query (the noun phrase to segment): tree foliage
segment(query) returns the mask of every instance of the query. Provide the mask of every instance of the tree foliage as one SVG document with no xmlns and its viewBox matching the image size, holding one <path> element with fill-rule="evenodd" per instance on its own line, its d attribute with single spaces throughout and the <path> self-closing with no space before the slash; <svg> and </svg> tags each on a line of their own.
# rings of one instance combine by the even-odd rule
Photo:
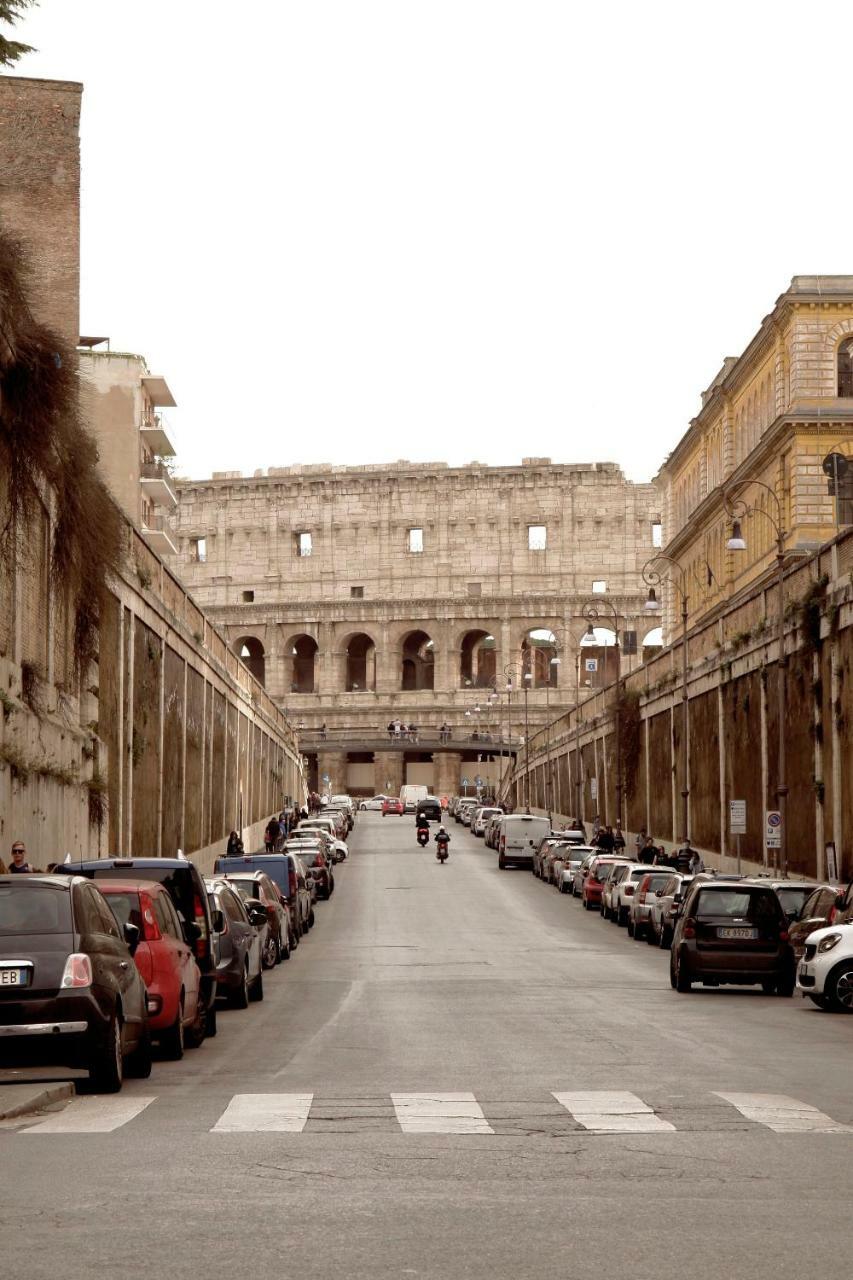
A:
<svg viewBox="0 0 853 1280">
<path fill-rule="evenodd" d="M 11 67 L 25 54 L 33 51 L 33 47 L 21 42 L 8 39 L 0 32 L 0 67 Z M 36 0 L 0 0 L 0 24 L 11 25 L 21 20 L 25 11 L 38 1 Z"/>
</svg>

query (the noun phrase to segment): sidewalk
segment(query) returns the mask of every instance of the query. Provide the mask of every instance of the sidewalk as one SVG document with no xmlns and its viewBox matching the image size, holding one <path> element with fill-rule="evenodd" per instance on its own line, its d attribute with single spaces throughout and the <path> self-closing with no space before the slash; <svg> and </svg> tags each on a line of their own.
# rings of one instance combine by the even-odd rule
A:
<svg viewBox="0 0 853 1280">
<path fill-rule="evenodd" d="M 71 1081 L 48 1081 L 32 1083 L 9 1083 L 0 1080 L 0 1121 L 13 1119 L 40 1111 L 50 1105 L 75 1096 L 75 1087 Z"/>
</svg>

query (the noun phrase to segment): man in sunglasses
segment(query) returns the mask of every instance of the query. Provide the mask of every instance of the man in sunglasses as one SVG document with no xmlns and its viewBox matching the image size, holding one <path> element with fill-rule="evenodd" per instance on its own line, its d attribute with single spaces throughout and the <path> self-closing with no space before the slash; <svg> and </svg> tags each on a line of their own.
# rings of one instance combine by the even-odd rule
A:
<svg viewBox="0 0 853 1280">
<path fill-rule="evenodd" d="M 26 857 L 26 850 L 23 841 L 14 841 L 11 850 L 12 863 L 9 869 L 9 873 L 29 873 L 33 870 Z"/>
</svg>

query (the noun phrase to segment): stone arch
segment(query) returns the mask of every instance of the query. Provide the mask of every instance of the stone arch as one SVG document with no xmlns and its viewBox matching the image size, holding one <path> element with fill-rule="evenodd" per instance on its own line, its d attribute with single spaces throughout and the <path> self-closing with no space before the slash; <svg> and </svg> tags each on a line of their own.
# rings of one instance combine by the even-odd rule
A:
<svg viewBox="0 0 853 1280">
<path fill-rule="evenodd" d="M 265 684 L 265 652 L 263 644 L 256 636 L 248 635 L 241 635 L 233 643 L 234 651 L 251 673 L 261 684 Z"/>
<path fill-rule="evenodd" d="M 290 666 L 290 677 L 289 686 L 292 693 L 314 693 L 316 686 L 316 658 L 318 650 L 318 643 L 314 637 L 306 633 L 297 633 L 288 639 L 285 646 L 285 657 Z"/>
<path fill-rule="evenodd" d="M 400 647 L 401 675 L 401 690 L 432 690 L 434 686 L 434 643 L 428 633 L 419 629 L 414 629 L 402 636 Z"/>
<path fill-rule="evenodd" d="M 462 687 L 472 687 L 483 688 L 490 687 L 496 679 L 496 660 L 497 644 L 494 633 L 480 628 L 473 628 L 464 632 L 460 639 L 458 647 L 459 657 L 459 680 Z"/>
<path fill-rule="evenodd" d="M 529 682 L 529 688 L 555 687 L 558 682 L 559 666 L 551 660 L 558 656 L 558 647 L 555 632 L 548 626 L 528 628 L 523 637 L 521 644 L 521 662 L 523 674 L 529 673 L 533 677 Z"/>
<path fill-rule="evenodd" d="M 347 692 L 374 692 L 376 687 L 376 645 L 372 636 L 366 632 L 360 631 L 351 633 L 341 638 L 340 647 L 344 657 L 344 687 Z"/>
</svg>

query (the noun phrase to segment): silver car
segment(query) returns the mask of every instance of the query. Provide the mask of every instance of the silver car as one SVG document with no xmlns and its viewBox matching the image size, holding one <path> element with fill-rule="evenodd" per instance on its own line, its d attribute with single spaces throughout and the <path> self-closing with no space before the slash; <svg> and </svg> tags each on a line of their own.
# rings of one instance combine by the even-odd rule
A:
<svg viewBox="0 0 853 1280">
<path fill-rule="evenodd" d="M 664 885 L 653 894 L 647 924 L 646 941 L 651 945 L 656 945 L 667 950 L 671 944 L 678 906 L 693 876 L 672 872 Z"/>
<path fill-rule="evenodd" d="M 567 846 L 561 853 L 560 857 L 554 860 L 552 876 L 555 885 L 560 893 L 574 893 L 574 884 L 575 876 L 579 873 L 584 860 L 587 856 L 596 852 L 593 848 L 585 845 L 578 846 Z"/>
<path fill-rule="evenodd" d="M 636 890 L 632 898 L 627 925 L 628 935 L 638 941 L 647 936 L 649 918 L 656 892 L 664 887 L 673 874 L 670 869 L 657 869 L 649 864 L 646 868 L 646 874 L 639 879 Z"/>
</svg>

